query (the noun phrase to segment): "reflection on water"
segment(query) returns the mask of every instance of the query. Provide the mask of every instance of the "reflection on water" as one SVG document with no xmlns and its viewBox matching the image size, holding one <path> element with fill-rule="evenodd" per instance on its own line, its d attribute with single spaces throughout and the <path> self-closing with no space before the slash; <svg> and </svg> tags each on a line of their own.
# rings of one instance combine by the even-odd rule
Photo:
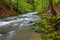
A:
<svg viewBox="0 0 60 40">
<path fill-rule="evenodd" d="M 35 14 L 38 12 L 32 12 L 30 13 L 29 13 L 21 15 L 11 17 L 2 19 L 0 19 L 0 40 L 33 40 L 31 38 L 33 34 L 33 32 L 30 26 L 34 24 L 35 24 L 35 23 L 40 21 L 40 17 Z"/>
</svg>

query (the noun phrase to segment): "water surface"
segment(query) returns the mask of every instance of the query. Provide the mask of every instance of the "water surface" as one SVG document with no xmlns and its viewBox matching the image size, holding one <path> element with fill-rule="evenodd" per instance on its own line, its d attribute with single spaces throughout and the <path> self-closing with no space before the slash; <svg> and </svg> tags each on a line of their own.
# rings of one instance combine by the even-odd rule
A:
<svg viewBox="0 0 60 40">
<path fill-rule="evenodd" d="M 39 39 L 41 40 L 39 35 L 41 35 L 36 33 L 31 29 L 31 25 L 35 24 L 35 23 L 40 21 L 41 18 L 37 15 L 37 12 L 32 12 L 30 13 L 29 13 L 21 15 L 11 17 L 0 19 L 0 40 L 35 40 L 32 38 L 36 38 L 36 40 L 40 40 Z M 35 35 L 34 36 L 34 34 L 35 34 Z M 34 37 L 35 36 L 37 37 Z"/>
</svg>

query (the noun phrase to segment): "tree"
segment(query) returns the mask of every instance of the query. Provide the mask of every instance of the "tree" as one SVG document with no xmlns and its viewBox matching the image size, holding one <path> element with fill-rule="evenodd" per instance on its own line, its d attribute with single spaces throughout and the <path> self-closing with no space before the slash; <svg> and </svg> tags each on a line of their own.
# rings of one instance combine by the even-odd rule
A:
<svg viewBox="0 0 60 40">
<path fill-rule="evenodd" d="M 10 0 L 10 6 L 11 8 L 10 8 L 12 12 L 12 1 L 13 0 Z"/>
<path fill-rule="evenodd" d="M 53 7 L 53 1 L 51 0 L 49 0 L 50 7 L 52 15 L 53 17 L 55 14 L 55 17 L 57 13 L 56 12 Z"/>
<path fill-rule="evenodd" d="M 57 18 L 57 14 L 53 6 L 53 1 L 51 0 L 49 0 L 50 7 L 52 15 L 51 19 L 52 21 L 51 22 L 51 26 L 52 24 L 55 29 L 55 31 L 58 31 L 59 30 L 59 26 L 60 22 L 59 23 L 60 18 Z"/>
</svg>

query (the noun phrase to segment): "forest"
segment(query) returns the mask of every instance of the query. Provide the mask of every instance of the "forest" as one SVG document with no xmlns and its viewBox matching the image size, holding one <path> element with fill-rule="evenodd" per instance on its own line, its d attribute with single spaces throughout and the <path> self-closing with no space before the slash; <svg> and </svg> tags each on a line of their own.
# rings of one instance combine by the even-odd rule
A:
<svg viewBox="0 0 60 40">
<path fill-rule="evenodd" d="M 33 39 L 31 40 L 41 40 L 42 39 L 43 40 L 60 40 L 60 0 L 0 0 L 0 19 L 6 18 L 10 17 L 15 16 L 26 14 L 32 12 L 38 12 L 37 15 L 41 18 L 39 22 L 37 22 L 31 26 L 31 29 L 35 32 L 40 34 L 41 33 L 45 34 L 43 35 L 42 35 L 41 39 Z"/>
</svg>

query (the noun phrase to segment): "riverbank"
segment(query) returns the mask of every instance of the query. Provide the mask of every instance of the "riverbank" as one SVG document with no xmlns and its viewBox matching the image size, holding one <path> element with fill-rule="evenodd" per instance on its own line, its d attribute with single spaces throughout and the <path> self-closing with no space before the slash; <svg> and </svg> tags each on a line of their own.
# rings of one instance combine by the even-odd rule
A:
<svg viewBox="0 0 60 40">
<path fill-rule="evenodd" d="M 10 17 L 11 16 L 15 16 L 19 14 L 12 8 L 12 10 L 10 4 L 4 3 L 6 4 L 2 3 L 4 4 L 0 4 L 0 18 Z"/>
<path fill-rule="evenodd" d="M 40 14 L 37 14 L 41 16 L 41 20 L 40 23 L 35 24 L 32 28 L 32 29 L 34 29 L 36 33 L 37 32 L 37 33 L 42 33 L 43 32 L 46 35 L 43 37 L 43 40 L 60 40 L 60 27 L 59 27 L 60 25 L 59 24 L 60 24 L 60 3 L 59 4 L 54 6 L 54 9 L 56 12 L 58 14 L 56 16 L 57 18 L 55 19 L 55 16 L 54 17 L 51 17 L 51 15 L 52 13 L 51 13 L 51 9 L 46 10 L 45 12 L 43 12 L 44 14 L 41 15 Z M 54 26 L 51 26 L 54 25 Z M 36 25 L 38 25 L 36 26 Z M 54 26 L 56 26 L 54 27 Z M 53 20 L 53 21 L 52 21 Z M 55 23 L 54 22 L 55 22 Z M 54 24 L 53 23 L 54 23 Z M 56 28 L 55 27 L 56 27 Z M 56 30 L 57 29 L 57 30 Z"/>
</svg>

